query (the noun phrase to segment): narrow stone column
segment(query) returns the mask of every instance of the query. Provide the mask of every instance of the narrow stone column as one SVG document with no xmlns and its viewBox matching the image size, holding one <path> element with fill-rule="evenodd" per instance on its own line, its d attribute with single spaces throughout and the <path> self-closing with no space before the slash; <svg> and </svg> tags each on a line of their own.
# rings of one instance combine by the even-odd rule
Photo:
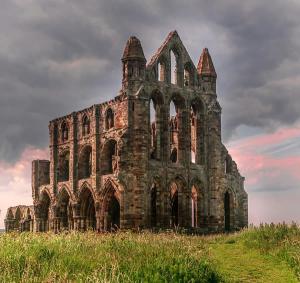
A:
<svg viewBox="0 0 300 283">
<path fill-rule="evenodd" d="M 35 223 L 34 232 L 42 232 L 44 231 L 43 226 L 43 219 L 41 218 L 35 218 Z"/>
</svg>

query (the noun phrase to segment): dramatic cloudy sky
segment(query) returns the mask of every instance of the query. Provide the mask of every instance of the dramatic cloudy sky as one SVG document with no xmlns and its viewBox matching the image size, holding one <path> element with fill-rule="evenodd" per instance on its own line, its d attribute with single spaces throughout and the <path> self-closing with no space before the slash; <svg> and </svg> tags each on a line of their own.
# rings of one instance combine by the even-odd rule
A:
<svg viewBox="0 0 300 283">
<path fill-rule="evenodd" d="M 127 38 L 134 34 L 141 40 L 147 60 L 154 53 L 170 31 L 176 29 L 195 63 L 198 61 L 202 48 L 209 47 L 218 75 L 218 96 L 223 109 L 223 140 L 239 165 L 241 173 L 246 177 L 245 187 L 249 195 L 249 218 L 252 223 L 300 220 L 300 16 L 300 4 L 298 0 L 253 0 L 249 1 L 229 0 L 186 0 L 109 1 L 89 0 L 1 0 L 0 19 L 0 208 L 2 212 L 0 219 L 1 228 L 6 207 L 20 203 L 31 204 L 30 166 L 32 158 L 48 158 L 48 120 L 108 99 L 114 96 L 120 88 L 121 76 L 121 56 Z"/>
</svg>

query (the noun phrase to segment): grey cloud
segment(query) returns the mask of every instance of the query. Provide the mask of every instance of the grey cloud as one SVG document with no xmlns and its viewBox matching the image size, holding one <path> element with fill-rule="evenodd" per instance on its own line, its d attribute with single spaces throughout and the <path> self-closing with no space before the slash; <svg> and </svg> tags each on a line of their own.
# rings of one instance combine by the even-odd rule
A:
<svg viewBox="0 0 300 283">
<path fill-rule="evenodd" d="M 203 47 L 209 46 L 219 77 L 218 82 L 219 96 L 223 109 L 223 129 L 226 140 L 241 125 L 256 126 L 268 129 L 284 124 L 293 123 L 299 118 L 299 84 L 294 84 L 292 90 L 288 81 L 277 82 L 284 76 L 300 74 L 297 53 L 300 37 L 295 36 L 300 21 L 298 18 L 300 5 L 292 1 L 237 1 L 200 1 L 192 0 L 184 3 L 180 1 L 98 1 L 94 0 L 82 1 L 35 0 L 18 2 L 3 0 L 1 4 L 0 19 L 0 130 L 0 158 L 13 163 L 27 145 L 46 147 L 48 142 L 47 123 L 53 118 L 113 97 L 118 91 L 121 81 L 121 64 L 120 60 L 126 40 L 133 33 L 141 39 L 147 58 L 155 52 L 169 31 L 177 29 L 192 57 L 197 61 Z M 292 68 L 283 62 L 294 62 Z"/>
</svg>

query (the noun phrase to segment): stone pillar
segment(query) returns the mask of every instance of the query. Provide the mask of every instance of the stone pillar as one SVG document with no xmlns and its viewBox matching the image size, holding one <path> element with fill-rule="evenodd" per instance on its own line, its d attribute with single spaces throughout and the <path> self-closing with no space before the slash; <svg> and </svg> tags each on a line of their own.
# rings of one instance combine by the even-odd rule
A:
<svg viewBox="0 0 300 283">
<path fill-rule="evenodd" d="M 81 231 L 81 225 L 80 208 L 80 204 L 78 203 L 74 203 L 72 204 L 73 218 L 73 229 L 76 231 Z"/>
<path fill-rule="evenodd" d="M 57 165 L 58 159 L 58 152 L 57 148 L 58 136 L 58 127 L 56 123 L 55 122 L 51 122 L 49 125 L 50 143 L 50 184 L 53 189 L 53 192 L 56 193 L 57 177 L 57 169 L 58 163 Z"/>
<path fill-rule="evenodd" d="M 34 232 L 44 232 L 44 220 L 41 218 L 35 218 L 35 227 Z"/>
<path fill-rule="evenodd" d="M 69 144 L 70 148 L 69 171 L 69 181 L 71 189 L 75 192 L 77 188 L 77 177 L 78 179 L 77 165 L 76 167 L 78 157 L 77 154 L 78 150 L 77 143 L 77 119 L 76 114 L 74 111 L 72 114 L 70 128 L 69 126 L 70 136 Z"/>
<path fill-rule="evenodd" d="M 223 206 L 223 198 L 221 199 L 220 195 L 220 191 L 222 187 L 222 181 L 224 178 L 224 167 L 222 163 L 222 159 L 221 124 L 221 110 L 216 100 L 214 98 L 210 104 L 208 113 L 208 128 L 209 132 L 208 141 L 208 167 L 209 189 L 209 226 L 212 231 L 219 231 L 224 229 L 223 225 L 224 219 L 224 214 L 222 210 Z"/>
<path fill-rule="evenodd" d="M 60 225 L 61 221 L 61 217 L 54 217 L 53 220 L 53 232 L 56 233 L 60 232 L 60 227 L 61 227 Z"/>
</svg>

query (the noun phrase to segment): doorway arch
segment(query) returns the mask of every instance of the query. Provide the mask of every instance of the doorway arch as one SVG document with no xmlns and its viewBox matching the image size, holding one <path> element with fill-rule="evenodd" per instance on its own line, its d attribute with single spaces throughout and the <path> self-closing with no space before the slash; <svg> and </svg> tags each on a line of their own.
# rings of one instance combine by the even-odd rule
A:
<svg viewBox="0 0 300 283">
<path fill-rule="evenodd" d="M 92 193 L 90 189 L 86 187 L 84 187 L 80 195 L 80 214 L 83 219 L 84 225 L 83 230 L 89 230 L 87 229 L 95 230 L 96 228 L 96 216 L 95 201 Z"/>
</svg>

